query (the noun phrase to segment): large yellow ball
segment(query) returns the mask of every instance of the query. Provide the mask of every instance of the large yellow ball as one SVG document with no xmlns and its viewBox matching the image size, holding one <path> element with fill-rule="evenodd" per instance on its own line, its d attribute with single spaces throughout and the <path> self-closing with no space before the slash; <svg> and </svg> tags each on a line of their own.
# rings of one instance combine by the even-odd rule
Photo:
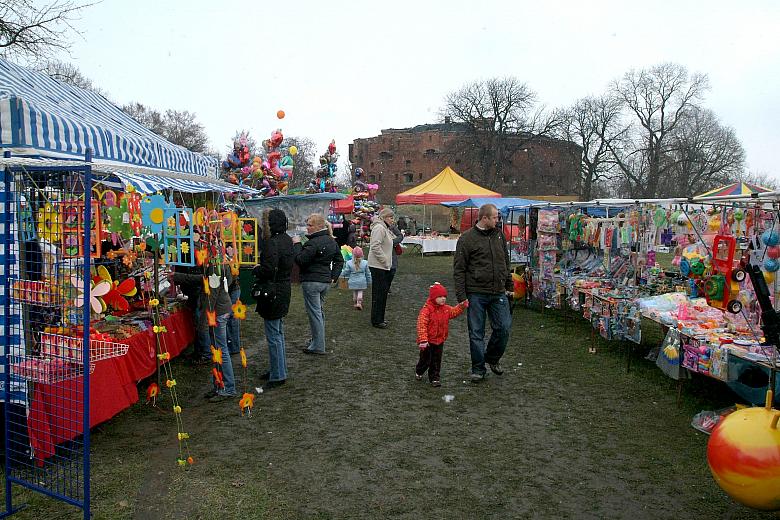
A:
<svg viewBox="0 0 780 520">
<path fill-rule="evenodd" d="M 780 411 L 763 407 L 743 409 L 730 414 L 721 421 L 712 433 L 707 448 L 707 460 L 714 478 L 720 487 L 735 500 L 752 508 L 769 511 L 780 510 L 780 426 L 778 422 Z"/>
</svg>

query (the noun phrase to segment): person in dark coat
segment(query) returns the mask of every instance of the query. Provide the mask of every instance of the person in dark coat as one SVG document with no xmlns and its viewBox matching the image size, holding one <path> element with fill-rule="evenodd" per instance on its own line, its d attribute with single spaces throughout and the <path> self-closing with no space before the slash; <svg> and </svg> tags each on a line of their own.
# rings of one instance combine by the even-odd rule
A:
<svg viewBox="0 0 780 520">
<path fill-rule="evenodd" d="M 264 234 L 265 240 L 259 264 L 253 270 L 253 275 L 260 284 L 270 284 L 269 294 L 273 294 L 273 298 L 258 298 L 256 310 L 264 320 L 264 326 L 269 355 L 269 372 L 262 377 L 269 380 L 263 388 L 272 388 L 284 384 L 287 378 L 286 349 L 283 319 L 288 313 L 291 296 L 291 272 L 293 264 L 293 241 L 287 233 L 288 221 L 284 212 L 279 209 L 272 209 L 266 213 Z"/>
<path fill-rule="evenodd" d="M 483 380 L 486 374 L 486 362 L 493 374 L 500 375 L 504 373 L 499 362 L 505 351 L 509 338 L 512 322 L 510 303 L 514 288 L 511 273 L 511 267 L 506 240 L 499 225 L 499 212 L 494 204 L 485 204 L 479 208 L 478 219 L 475 226 L 463 233 L 458 240 L 453 263 L 453 274 L 458 302 L 469 301 L 467 318 L 472 366 L 471 371 L 471 381 L 477 383 Z M 491 336 L 485 345 L 485 327 L 486 317 L 490 319 Z"/>
<path fill-rule="evenodd" d="M 331 286 L 335 284 L 341 274 L 344 262 L 339 246 L 331 235 L 329 227 L 323 215 L 314 213 L 306 219 L 308 241 L 303 245 L 299 236 L 293 237 L 296 264 L 300 267 L 300 277 L 305 306 L 309 320 L 312 338 L 308 347 L 304 349 L 304 353 L 311 354 L 325 354 L 325 328 L 323 308 L 326 293 Z"/>
</svg>

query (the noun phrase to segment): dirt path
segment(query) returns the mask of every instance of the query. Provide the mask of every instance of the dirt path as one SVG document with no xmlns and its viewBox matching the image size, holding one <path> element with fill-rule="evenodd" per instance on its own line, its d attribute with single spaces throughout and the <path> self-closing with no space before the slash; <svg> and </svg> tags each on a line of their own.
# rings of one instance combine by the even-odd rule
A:
<svg viewBox="0 0 780 520">
<path fill-rule="evenodd" d="M 771 518 L 732 503 L 712 481 L 705 461 L 706 437 L 689 427 L 690 418 L 698 409 L 718 407 L 733 398 L 716 385 L 693 386 L 681 408 L 676 408 L 674 386 L 651 364 L 637 361 L 626 375 L 624 351 L 618 344 L 602 345 L 596 355 L 588 354 L 589 325 L 573 313 L 517 309 L 503 377 L 491 376 L 480 386 L 465 382 L 469 362 L 465 316 L 454 320 L 444 354 L 441 389 L 414 380 L 412 372 L 416 357 L 414 322 L 430 283 L 439 280 L 452 289 L 450 257 L 418 259 L 404 257 L 389 302 L 390 329 L 379 330 L 368 327 L 368 313 L 351 310 L 347 291 L 332 291 L 327 304 L 328 356 L 305 356 L 299 351 L 309 333 L 299 292 L 295 287 L 291 315 L 286 321 L 290 378 L 288 385 L 257 397 L 253 418 L 241 418 L 237 403 L 209 404 L 199 395 L 208 389 L 207 369 L 177 362 L 175 368 L 197 464 L 184 473 L 175 468 L 174 426 L 161 415 L 140 404 L 112 421 L 94 436 L 93 480 L 96 518 Z M 266 350 L 259 350 L 261 322 L 253 316 L 242 331 L 250 352 L 252 388 L 266 365 Z M 699 391 L 711 394 L 705 400 L 695 396 Z M 37 515 L 51 506 L 38 504 Z"/>
</svg>

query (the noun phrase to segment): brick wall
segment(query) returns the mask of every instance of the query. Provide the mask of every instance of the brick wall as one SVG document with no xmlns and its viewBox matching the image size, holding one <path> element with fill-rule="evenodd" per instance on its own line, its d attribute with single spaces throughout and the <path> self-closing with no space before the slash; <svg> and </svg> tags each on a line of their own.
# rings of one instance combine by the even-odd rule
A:
<svg viewBox="0 0 780 520">
<path fill-rule="evenodd" d="M 477 182 L 471 175 L 473 167 L 447 151 L 459 148 L 469 141 L 456 124 L 436 124 L 404 129 L 389 129 L 374 137 L 356 139 L 349 146 L 349 158 L 354 168 L 363 167 L 368 181 L 380 184 L 379 200 L 384 203 L 393 203 L 396 195 L 433 177 L 448 165 L 465 178 Z M 572 196 L 578 193 L 577 181 L 581 149 L 573 143 L 549 139 L 539 139 L 517 151 L 511 159 L 511 165 L 505 172 L 505 177 L 492 188 L 505 196 L 519 196 L 530 198 L 534 196 Z"/>
</svg>

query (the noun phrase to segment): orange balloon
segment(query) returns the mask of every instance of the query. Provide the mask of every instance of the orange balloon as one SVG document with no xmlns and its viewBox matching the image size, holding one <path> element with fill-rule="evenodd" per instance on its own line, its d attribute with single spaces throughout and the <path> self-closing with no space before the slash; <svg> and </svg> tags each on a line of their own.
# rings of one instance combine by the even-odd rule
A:
<svg viewBox="0 0 780 520">
<path fill-rule="evenodd" d="M 277 117 L 278 119 L 282 119 L 285 117 L 285 113 L 283 110 L 279 110 L 278 112 L 277 110 Z"/>
</svg>

